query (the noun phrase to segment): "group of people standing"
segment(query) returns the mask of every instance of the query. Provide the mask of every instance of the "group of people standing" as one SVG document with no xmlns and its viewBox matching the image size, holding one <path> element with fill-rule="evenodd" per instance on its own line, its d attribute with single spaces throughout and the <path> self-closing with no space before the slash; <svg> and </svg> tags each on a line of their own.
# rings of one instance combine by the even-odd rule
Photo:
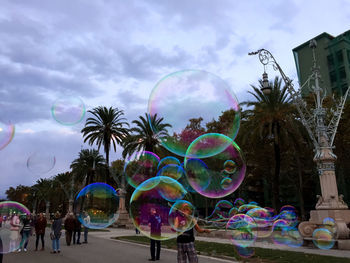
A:
<svg viewBox="0 0 350 263">
<path fill-rule="evenodd" d="M 56 212 L 54 218 L 51 229 L 50 237 L 52 241 L 52 252 L 50 252 L 54 254 L 56 253 L 60 253 L 60 239 L 62 232 L 62 225 L 64 225 L 66 242 L 67 246 L 70 246 L 73 238 L 73 244 L 77 244 L 80 245 L 81 227 L 82 229 L 81 223 L 78 218 L 78 215 L 74 215 L 73 213 L 68 213 L 64 219 L 61 216 L 59 212 Z M 84 226 L 84 242 L 81 243 L 88 243 L 88 228 Z M 89 221 L 89 216 L 86 212 L 84 215 L 84 221 Z"/>
</svg>

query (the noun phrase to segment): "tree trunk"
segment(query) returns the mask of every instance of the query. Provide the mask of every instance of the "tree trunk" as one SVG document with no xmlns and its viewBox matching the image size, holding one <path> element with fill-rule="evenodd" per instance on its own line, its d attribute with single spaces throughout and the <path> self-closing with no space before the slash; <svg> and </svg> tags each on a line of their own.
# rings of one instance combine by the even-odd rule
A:
<svg viewBox="0 0 350 263">
<path fill-rule="evenodd" d="M 279 192 L 279 183 L 280 171 L 281 159 L 280 154 L 279 135 L 279 130 L 277 126 L 276 128 L 277 124 L 274 128 L 274 146 L 275 166 L 275 170 L 273 174 L 272 183 L 272 203 L 273 207 L 276 211 L 277 214 L 278 212 L 280 207 Z"/>
<path fill-rule="evenodd" d="M 50 214 L 49 212 L 50 206 L 50 201 L 46 201 L 45 204 L 46 202 L 46 208 L 45 212 L 47 220 L 51 219 L 50 218 Z"/>
</svg>

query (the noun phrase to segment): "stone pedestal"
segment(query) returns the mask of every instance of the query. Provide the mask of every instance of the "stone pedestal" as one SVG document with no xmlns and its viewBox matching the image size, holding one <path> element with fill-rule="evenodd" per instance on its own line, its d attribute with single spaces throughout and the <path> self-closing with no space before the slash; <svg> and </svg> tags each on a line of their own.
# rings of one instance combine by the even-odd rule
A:
<svg viewBox="0 0 350 263">
<path fill-rule="evenodd" d="M 128 212 L 125 210 L 124 210 L 120 212 L 119 217 L 115 224 L 113 224 L 117 227 L 120 227 L 130 229 L 136 228 L 135 227 L 132 221 L 129 216 Z"/>
</svg>

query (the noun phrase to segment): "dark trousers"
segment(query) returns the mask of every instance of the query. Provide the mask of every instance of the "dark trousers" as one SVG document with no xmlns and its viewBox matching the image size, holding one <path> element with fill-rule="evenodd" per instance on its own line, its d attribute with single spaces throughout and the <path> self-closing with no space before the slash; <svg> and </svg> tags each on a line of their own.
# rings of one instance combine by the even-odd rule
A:
<svg viewBox="0 0 350 263">
<path fill-rule="evenodd" d="M 80 244 L 80 242 L 81 230 L 74 230 L 73 235 L 73 244 Z"/>
<path fill-rule="evenodd" d="M 159 260 L 160 256 L 161 245 L 160 241 L 152 239 L 149 240 L 151 241 L 150 246 L 151 258 L 154 259 L 155 259 Z M 155 252 L 155 248 L 157 244 L 157 254 L 155 254 L 156 250 Z"/>
<path fill-rule="evenodd" d="M 68 246 L 70 246 L 72 237 L 72 230 L 66 230 L 66 242 Z"/>
<path fill-rule="evenodd" d="M 1 236 L 0 237 L 0 263 L 2 263 L 3 259 L 3 246 Z"/>
<path fill-rule="evenodd" d="M 86 227 L 84 227 L 84 242 L 87 243 L 88 239 L 88 228 Z"/>
<path fill-rule="evenodd" d="M 44 239 L 44 235 L 46 234 L 42 233 L 44 234 L 36 234 L 36 250 L 38 247 L 39 241 L 39 237 L 41 237 L 42 248 L 44 248 L 45 243 Z"/>
</svg>

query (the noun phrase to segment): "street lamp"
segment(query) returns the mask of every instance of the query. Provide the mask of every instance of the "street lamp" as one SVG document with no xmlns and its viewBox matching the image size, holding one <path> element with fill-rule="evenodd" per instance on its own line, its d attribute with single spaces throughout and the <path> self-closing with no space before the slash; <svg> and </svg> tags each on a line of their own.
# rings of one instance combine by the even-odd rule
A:
<svg viewBox="0 0 350 263">
<path fill-rule="evenodd" d="M 316 210 L 310 211 L 310 221 L 302 222 L 299 226 L 299 230 L 304 237 L 312 237 L 313 232 L 318 226 L 322 225 L 324 218 L 330 217 L 335 220 L 337 227 L 337 238 L 342 239 L 348 239 L 350 231 L 347 226 L 350 222 L 350 211 L 347 205 L 343 200 L 343 196 L 338 194 L 335 172 L 335 165 L 336 157 L 333 151 L 333 143 L 349 90 L 349 88 L 345 94 L 340 100 L 334 111 L 331 121 L 326 126 L 326 109 L 322 106 L 326 93 L 319 85 L 321 77 L 316 61 L 315 52 L 317 45 L 315 40 L 311 40 L 310 44 L 313 54 L 313 63 L 312 72 L 306 83 L 313 83 L 311 90 L 315 98 L 315 107 L 309 111 L 306 103 L 302 97 L 300 90 L 296 91 L 290 79 L 285 74 L 271 53 L 265 49 L 261 49 L 255 52 L 251 52 L 247 55 L 258 55 L 260 61 L 264 67 L 262 91 L 266 96 L 272 90 L 268 88 L 267 74 L 265 71 L 266 65 L 272 65 L 273 69 L 281 74 L 287 88 L 289 94 L 298 111 L 303 125 L 306 129 L 314 147 L 315 155 L 313 159 L 316 164 L 319 175 L 322 196 L 318 196 L 318 201 L 316 205 Z"/>
<path fill-rule="evenodd" d="M 264 73 L 262 75 L 262 86 L 261 91 L 262 91 L 264 95 L 268 95 L 271 94 L 271 89 L 272 91 L 271 85 L 270 87 L 268 79 L 268 75 L 264 70 Z"/>
</svg>

